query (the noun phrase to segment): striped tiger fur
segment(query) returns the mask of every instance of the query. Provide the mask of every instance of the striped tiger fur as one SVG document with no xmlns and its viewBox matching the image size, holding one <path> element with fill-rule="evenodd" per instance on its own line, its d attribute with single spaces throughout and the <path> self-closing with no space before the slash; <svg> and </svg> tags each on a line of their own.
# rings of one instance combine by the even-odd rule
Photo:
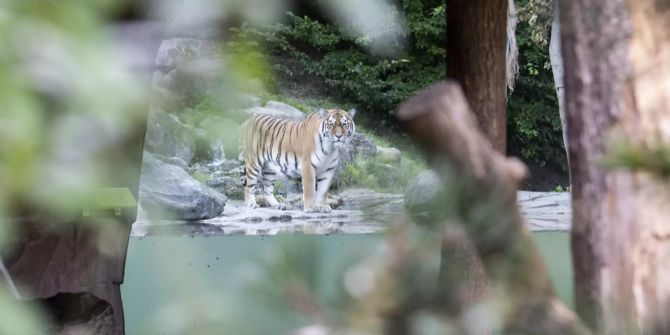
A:
<svg viewBox="0 0 670 335">
<path fill-rule="evenodd" d="M 348 112 L 338 109 L 322 110 L 309 114 L 303 121 L 294 121 L 268 115 L 254 115 L 242 124 L 243 153 L 245 164 L 245 205 L 251 208 L 258 207 L 255 197 L 255 189 L 258 184 L 262 184 L 264 198 L 273 209 L 286 209 L 285 205 L 278 202 L 274 195 L 274 182 L 279 179 L 302 178 L 304 211 L 309 212 L 330 212 L 331 208 L 326 202 L 325 196 L 330 186 L 338 161 L 338 148 L 346 143 L 355 131 L 353 119 L 356 112 L 354 108 Z"/>
</svg>

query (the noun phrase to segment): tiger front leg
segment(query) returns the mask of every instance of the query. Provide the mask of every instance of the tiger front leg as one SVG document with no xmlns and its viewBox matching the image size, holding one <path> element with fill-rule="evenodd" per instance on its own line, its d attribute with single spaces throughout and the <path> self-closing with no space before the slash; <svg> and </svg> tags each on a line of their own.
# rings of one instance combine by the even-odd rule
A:
<svg viewBox="0 0 670 335">
<path fill-rule="evenodd" d="M 256 184 L 259 178 L 259 173 L 260 169 L 258 169 L 252 165 L 247 164 L 245 168 L 246 179 L 244 192 L 245 206 L 252 209 L 260 207 L 259 206 L 256 201 L 255 196 L 255 192 Z"/>
<path fill-rule="evenodd" d="M 274 182 L 277 180 L 274 178 L 274 174 L 270 175 L 266 172 L 263 172 L 267 174 L 262 177 L 263 185 L 263 191 L 265 199 L 270 207 L 273 209 L 284 210 L 287 208 L 285 204 L 279 202 L 274 195 Z"/>
<path fill-rule="evenodd" d="M 320 176 L 317 176 L 315 184 L 315 206 L 318 210 L 318 212 L 322 212 L 327 213 L 331 212 L 331 207 L 327 203 L 326 195 L 330 187 L 334 173 L 332 171 L 324 174 Z"/>
<path fill-rule="evenodd" d="M 315 176 L 316 172 L 309 158 L 302 160 L 302 175 L 303 197 L 303 205 L 304 211 L 310 213 L 319 212 L 318 208 L 314 205 L 315 189 Z"/>
</svg>

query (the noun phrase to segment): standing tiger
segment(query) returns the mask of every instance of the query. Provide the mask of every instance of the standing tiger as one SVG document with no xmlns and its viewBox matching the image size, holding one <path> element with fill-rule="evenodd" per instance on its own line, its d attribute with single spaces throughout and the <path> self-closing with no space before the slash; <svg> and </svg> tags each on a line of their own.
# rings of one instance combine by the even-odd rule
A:
<svg viewBox="0 0 670 335">
<path fill-rule="evenodd" d="M 261 182 L 264 196 L 270 206 L 275 209 L 286 209 L 285 205 L 278 202 L 273 193 L 276 179 L 302 178 L 304 211 L 309 212 L 330 212 L 331 208 L 326 202 L 326 193 L 329 189 L 338 161 L 338 148 L 346 143 L 355 131 L 354 116 L 357 110 L 353 109 L 348 112 L 338 109 L 322 110 L 309 114 L 303 121 L 294 121 L 268 115 L 253 115 L 242 126 L 246 179 L 245 192 L 245 205 L 251 208 L 258 207 L 255 197 L 255 187 Z"/>
</svg>

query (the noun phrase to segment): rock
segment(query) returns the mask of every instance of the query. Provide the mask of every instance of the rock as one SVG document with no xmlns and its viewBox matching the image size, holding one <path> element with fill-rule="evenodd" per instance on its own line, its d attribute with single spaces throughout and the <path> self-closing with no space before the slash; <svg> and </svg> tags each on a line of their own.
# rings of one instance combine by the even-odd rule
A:
<svg viewBox="0 0 670 335">
<path fill-rule="evenodd" d="M 182 159 L 178 157 L 173 157 L 163 156 L 158 154 L 154 154 L 154 157 L 168 164 L 177 166 L 181 168 L 185 171 L 189 170 L 188 164 Z"/>
<path fill-rule="evenodd" d="M 303 120 L 305 115 L 301 112 L 295 112 L 285 111 L 277 109 L 264 107 L 252 107 L 243 111 L 250 116 L 255 114 L 270 115 L 284 118 L 294 120 Z"/>
<path fill-rule="evenodd" d="M 377 145 L 376 150 L 376 155 L 375 157 L 378 162 L 385 163 L 399 163 L 401 160 L 401 154 L 399 150 L 395 148 L 385 148 Z"/>
<path fill-rule="evenodd" d="M 223 159 L 225 160 L 216 161 L 209 164 L 206 166 L 211 170 L 212 170 L 216 172 L 227 172 L 235 169 L 240 168 L 243 163 L 236 160 L 230 159 Z"/>
<path fill-rule="evenodd" d="M 239 93 L 236 98 L 237 104 L 240 108 L 246 109 L 256 107 L 260 107 L 262 102 L 261 98 L 244 93 Z"/>
<path fill-rule="evenodd" d="M 209 176 L 212 172 L 209 167 L 205 164 L 199 163 L 195 163 L 194 165 L 189 168 L 189 173 L 192 175 L 198 174 L 200 175 Z"/>
<path fill-rule="evenodd" d="M 431 170 L 422 172 L 408 183 L 405 189 L 405 195 L 404 204 L 406 209 L 412 213 L 420 213 L 430 210 L 434 201 L 443 190 L 443 184 L 440 178 L 435 171 Z"/>
<path fill-rule="evenodd" d="M 385 221 L 393 216 L 402 214 L 404 212 L 403 203 L 403 194 L 397 194 L 376 192 L 368 189 L 351 188 L 345 190 L 338 195 L 344 204 L 339 209 L 350 210 L 361 210 L 379 220 Z"/>
<path fill-rule="evenodd" d="M 207 183 L 208 186 L 223 194 L 231 199 L 244 199 L 244 187 L 242 183 L 242 179 L 238 176 L 237 177 L 231 176 L 220 176 L 211 178 Z"/>
<path fill-rule="evenodd" d="M 153 107 L 149 114 L 144 148 L 151 153 L 169 157 L 176 157 L 182 160 L 187 164 L 193 159 L 195 150 L 195 141 L 191 129 L 182 124 L 176 116 L 165 112 L 160 109 Z"/>
<path fill-rule="evenodd" d="M 348 145 L 351 149 L 353 155 L 360 154 L 367 157 L 372 157 L 376 155 L 377 145 L 376 147 L 375 143 L 362 133 L 355 133 L 350 140 Z"/>
<path fill-rule="evenodd" d="M 302 111 L 288 104 L 276 101 L 270 101 L 265 104 L 265 108 L 275 109 L 291 115 L 296 119 L 303 119 L 305 115 Z"/>
<path fill-rule="evenodd" d="M 224 141 L 221 139 L 216 137 L 204 130 L 199 128 L 194 128 L 195 140 L 195 156 L 193 161 L 208 165 L 215 165 L 225 161 L 225 148 Z"/>
<path fill-rule="evenodd" d="M 141 206 L 151 218 L 166 218 L 180 220 L 199 220 L 213 218 L 221 215 L 227 200 L 225 196 L 213 190 L 194 179 L 178 166 L 167 164 L 157 159 L 151 154 L 145 151 L 142 169 L 139 200 Z"/>
<path fill-rule="evenodd" d="M 155 65 L 160 68 L 173 68 L 188 61 L 200 59 L 209 58 L 214 55 L 216 48 L 213 42 L 191 38 L 170 38 L 162 41 L 156 56 Z"/>
<path fill-rule="evenodd" d="M 379 187 L 383 188 L 387 188 L 395 185 L 399 183 L 400 173 L 399 169 L 393 165 L 375 162 L 374 167 L 375 174 Z"/>
<path fill-rule="evenodd" d="M 232 106 L 231 102 L 234 96 L 232 93 L 221 91 L 229 89 L 226 84 L 230 79 L 224 68 L 224 60 L 215 58 L 213 59 L 202 59 L 188 60 L 176 65 L 178 86 L 175 90 L 189 101 L 201 101 L 206 100 L 221 106 Z"/>
<path fill-rule="evenodd" d="M 173 90 L 177 89 L 178 85 L 177 80 L 177 69 L 170 69 L 165 72 L 159 70 L 154 72 L 152 82 L 153 87 L 158 87 L 169 90 Z"/>
<path fill-rule="evenodd" d="M 338 165 L 335 171 L 335 174 L 332 185 L 335 186 L 340 185 L 339 175 L 345 168 L 346 164 L 353 163 L 357 157 L 374 157 L 376 154 L 377 147 L 366 135 L 359 133 L 354 133 L 345 146 L 339 148 L 339 156 Z"/>
<path fill-rule="evenodd" d="M 302 210 L 304 205 L 303 198 L 301 193 L 290 193 L 283 199 L 279 201 L 284 203 L 291 209 Z M 342 199 L 339 195 L 335 195 L 327 192 L 326 202 L 330 205 L 332 209 L 336 209 L 342 207 L 344 203 Z M 257 197 L 257 201 L 259 200 L 264 201 L 262 197 Z"/>
</svg>

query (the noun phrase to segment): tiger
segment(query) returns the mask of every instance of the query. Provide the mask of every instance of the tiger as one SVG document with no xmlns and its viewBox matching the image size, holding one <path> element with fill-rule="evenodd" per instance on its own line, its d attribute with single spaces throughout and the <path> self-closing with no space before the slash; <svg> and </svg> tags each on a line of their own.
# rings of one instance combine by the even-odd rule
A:
<svg viewBox="0 0 670 335">
<path fill-rule="evenodd" d="M 339 148 L 348 143 L 355 131 L 355 124 L 353 120 L 356 110 L 345 111 L 340 109 L 321 109 L 308 115 L 301 122 L 270 115 L 254 114 L 241 125 L 244 162 L 245 182 L 244 197 L 245 205 L 249 208 L 259 208 L 255 198 L 255 188 L 261 183 L 263 196 L 272 209 L 286 210 L 286 205 L 278 201 L 274 195 L 274 182 L 279 179 L 302 179 L 303 197 L 303 211 L 310 213 L 330 213 L 332 208 L 326 203 L 326 193 L 329 189 L 339 160 Z"/>
</svg>

